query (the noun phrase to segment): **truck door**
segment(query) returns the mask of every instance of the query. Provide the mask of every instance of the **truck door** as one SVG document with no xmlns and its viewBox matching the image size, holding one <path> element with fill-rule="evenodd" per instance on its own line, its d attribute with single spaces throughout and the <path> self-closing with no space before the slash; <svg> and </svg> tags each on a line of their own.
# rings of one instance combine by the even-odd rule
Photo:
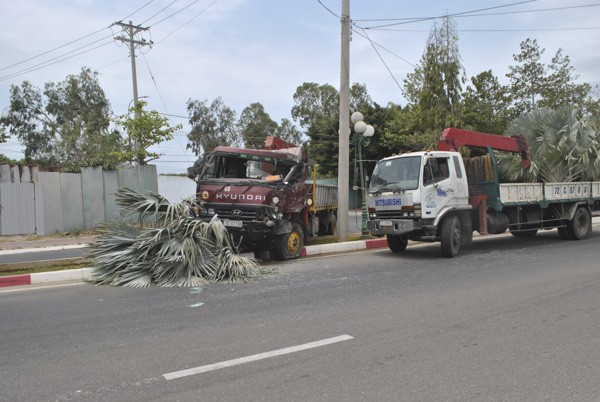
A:
<svg viewBox="0 0 600 402">
<path fill-rule="evenodd" d="M 432 218 L 436 217 L 439 211 L 445 207 L 451 205 L 456 205 L 458 201 L 456 197 L 458 193 L 456 177 L 454 174 L 454 166 L 450 166 L 451 160 L 449 156 L 432 156 L 427 161 L 423 168 L 423 180 L 422 184 L 423 188 L 422 209 L 424 218 Z"/>
</svg>

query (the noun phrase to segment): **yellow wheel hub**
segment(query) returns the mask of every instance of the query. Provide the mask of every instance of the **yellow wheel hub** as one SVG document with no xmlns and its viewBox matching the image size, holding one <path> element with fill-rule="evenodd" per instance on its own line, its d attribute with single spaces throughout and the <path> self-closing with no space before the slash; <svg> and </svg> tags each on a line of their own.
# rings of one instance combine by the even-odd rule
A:
<svg viewBox="0 0 600 402">
<path fill-rule="evenodd" d="M 288 238 L 287 245 L 288 252 L 291 256 L 297 253 L 299 249 L 301 242 L 300 236 L 298 232 L 295 231 L 291 233 L 290 234 Z"/>
</svg>

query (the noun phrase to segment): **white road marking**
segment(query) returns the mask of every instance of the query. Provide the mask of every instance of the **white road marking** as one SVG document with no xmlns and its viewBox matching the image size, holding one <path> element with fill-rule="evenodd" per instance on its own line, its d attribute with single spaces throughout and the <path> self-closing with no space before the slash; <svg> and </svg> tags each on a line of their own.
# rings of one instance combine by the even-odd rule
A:
<svg viewBox="0 0 600 402">
<path fill-rule="evenodd" d="M 165 374 L 162 376 L 167 380 L 171 380 L 207 372 L 243 364 L 260 360 L 306 350 L 328 345 L 353 339 L 353 337 L 349 335 L 342 335 L 340 336 L 313 342 L 263 353 L 231 360 L 221 362 Z"/>
</svg>

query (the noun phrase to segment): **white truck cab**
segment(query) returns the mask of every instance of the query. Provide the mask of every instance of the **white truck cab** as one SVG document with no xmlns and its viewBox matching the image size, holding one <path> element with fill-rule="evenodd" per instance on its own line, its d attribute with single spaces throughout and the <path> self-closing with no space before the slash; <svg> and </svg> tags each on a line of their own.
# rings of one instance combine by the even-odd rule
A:
<svg viewBox="0 0 600 402">
<path fill-rule="evenodd" d="M 462 220 L 447 219 L 462 211 L 470 210 L 467 179 L 462 157 L 458 152 L 435 152 L 416 152 L 385 158 L 377 163 L 371 178 L 368 194 L 368 217 L 367 228 L 375 235 L 388 235 L 388 243 L 393 251 L 403 251 L 409 239 L 447 242 L 440 230 L 445 220 L 453 220 L 452 231 L 460 230 Z M 457 237 L 459 241 L 461 237 L 459 232 Z"/>
</svg>

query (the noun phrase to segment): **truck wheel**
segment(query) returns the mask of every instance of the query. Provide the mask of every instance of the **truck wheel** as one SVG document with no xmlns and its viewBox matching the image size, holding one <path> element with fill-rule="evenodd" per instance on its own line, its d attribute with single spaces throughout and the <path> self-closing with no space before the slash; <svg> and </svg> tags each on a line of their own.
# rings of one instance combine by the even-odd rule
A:
<svg viewBox="0 0 600 402">
<path fill-rule="evenodd" d="M 404 236 L 398 235 L 387 235 L 387 240 L 388 246 L 392 252 L 401 252 L 405 250 L 407 246 L 408 242 L 408 238 Z"/>
<path fill-rule="evenodd" d="M 450 216 L 443 221 L 440 234 L 441 240 L 441 245 L 442 253 L 444 257 L 449 258 L 455 257 L 459 253 L 461 242 L 461 236 L 460 223 L 458 217 L 454 216 Z"/>
<path fill-rule="evenodd" d="M 296 222 L 292 222 L 292 231 L 278 236 L 276 240 L 275 249 L 275 254 L 279 260 L 286 260 L 298 258 L 300 255 L 304 246 L 304 234 L 300 225 Z"/>
<path fill-rule="evenodd" d="M 537 234 L 538 230 L 536 229 L 530 229 L 532 230 L 514 231 L 509 232 L 514 236 L 520 238 L 526 238 L 533 237 Z"/>
<path fill-rule="evenodd" d="M 568 235 L 570 239 L 575 240 L 579 240 L 584 238 L 591 230 L 591 217 L 588 210 L 584 208 L 580 207 L 576 211 L 574 216 L 572 220 L 567 223 L 566 230 Z"/>
</svg>

